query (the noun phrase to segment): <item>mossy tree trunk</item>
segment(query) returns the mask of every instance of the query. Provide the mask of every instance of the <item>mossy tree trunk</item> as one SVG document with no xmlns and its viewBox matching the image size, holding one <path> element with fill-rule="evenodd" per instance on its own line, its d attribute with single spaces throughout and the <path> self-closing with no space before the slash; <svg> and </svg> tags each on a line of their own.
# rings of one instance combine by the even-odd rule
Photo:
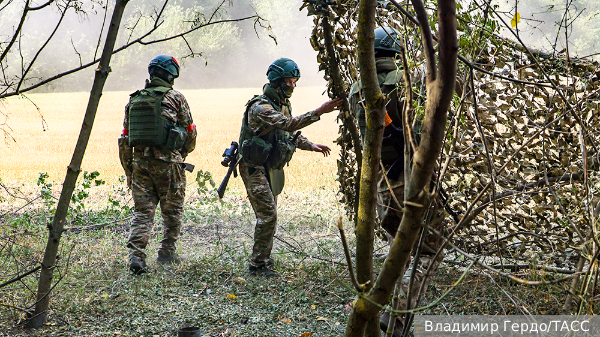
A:
<svg viewBox="0 0 600 337">
<path fill-rule="evenodd" d="M 371 334 L 370 325 L 382 306 L 387 304 L 397 281 L 402 275 L 403 268 L 410 256 L 411 250 L 422 226 L 425 213 L 430 202 L 429 187 L 435 163 L 440 154 L 445 131 L 447 111 L 450 105 L 454 89 L 457 60 L 456 5 L 454 0 L 438 0 L 439 46 L 439 68 L 437 64 L 432 35 L 428 23 L 426 11 L 421 0 L 412 0 L 418 18 L 427 60 L 427 100 L 421 141 L 414 156 L 402 221 L 382 270 L 372 286 L 364 296 L 356 298 L 346 329 L 345 337 L 362 337 Z M 359 218 L 357 229 L 357 273 L 360 282 L 370 281 L 372 273 L 373 230 L 380 146 L 383 128 L 383 100 L 377 84 L 373 50 L 375 5 L 376 0 L 362 0 L 359 5 L 358 52 L 359 64 L 367 107 L 367 126 L 363 156 Z"/>
<path fill-rule="evenodd" d="M 356 236 L 356 263 L 357 279 L 359 283 L 365 285 L 364 292 L 368 292 L 373 284 L 373 262 L 374 228 L 376 213 L 377 187 L 384 123 L 384 99 L 380 90 L 377 77 L 374 52 L 374 37 L 376 0 L 361 0 L 359 4 L 358 38 L 358 62 L 363 91 L 365 99 L 366 121 L 366 130 L 363 145 L 363 154 L 362 158 L 357 219 L 355 232 Z M 378 316 L 375 311 L 359 329 L 363 332 L 355 336 L 379 336 Z M 355 307 L 354 311 L 360 308 Z"/>
<path fill-rule="evenodd" d="M 46 323 L 52 285 L 54 269 L 56 265 L 58 250 L 72 194 L 74 190 L 78 176 L 81 170 L 81 165 L 89 139 L 103 88 L 110 70 L 109 66 L 122 16 L 128 0 L 117 0 L 109 27 L 102 55 L 95 73 L 95 77 L 80 133 L 70 164 L 69 164 L 54 218 L 52 223 L 48 225 L 49 235 L 42 264 L 41 274 L 38 282 L 37 299 L 34 312 L 27 325 L 31 328 L 38 328 Z"/>
</svg>

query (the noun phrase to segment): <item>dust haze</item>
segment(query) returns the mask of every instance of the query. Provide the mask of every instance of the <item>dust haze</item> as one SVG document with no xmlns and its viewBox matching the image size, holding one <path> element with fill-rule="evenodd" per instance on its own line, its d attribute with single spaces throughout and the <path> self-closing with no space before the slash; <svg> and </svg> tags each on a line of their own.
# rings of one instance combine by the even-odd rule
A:
<svg viewBox="0 0 600 337">
<path fill-rule="evenodd" d="M 185 37 L 148 45 L 136 44 L 121 52 L 114 54 L 111 63 L 111 72 L 104 90 L 115 91 L 133 91 L 141 87 L 148 76 L 147 65 L 154 56 L 161 54 L 171 54 L 181 63 L 181 76 L 175 81 L 175 87 L 181 89 L 224 88 L 261 88 L 266 81 L 266 69 L 278 57 L 289 57 L 298 63 L 302 75 L 299 86 L 325 86 L 324 73 L 318 71 L 317 54 L 312 48 L 309 41 L 313 26 L 312 17 L 307 16 L 306 9 L 299 11 L 303 0 L 247 0 L 227 2 L 228 6 L 215 19 L 236 19 L 258 14 L 265 20 L 263 25 L 270 25 L 270 29 L 263 28 L 252 20 L 232 22 L 204 27 Z M 20 41 L 22 56 L 16 51 L 7 58 L 5 72 L 19 75 L 22 63 L 26 66 L 35 58 L 35 63 L 28 75 L 34 79 L 25 83 L 21 88 L 87 63 L 101 54 L 107 28 L 102 29 L 103 18 L 110 22 L 113 5 L 111 1 L 107 12 L 99 2 L 85 1 L 80 3 L 85 14 L 69 10 L 60 26 L 41 53 L 36 56 L 38 50 L 52 34 L 59 19 L 58 9 L 54 7 L 31 13 L 25 23 Z M 518 2 L 499 0 L 497 10 L 508 23 L 514 13 L 519 12 L 521 16 L 518 32 L 528 46 L 546 51 L 563 49 L 567 46 L 564 30 L 558 24 L 564 17 L 569 24 L 567 35 L 570 55 L 581 57 L 597 53 L 599 48 L 600 26 L 600 3 L 596 0 L 575 0 L 567 10 L 563 0 L 530 0 Z M 221 0 L 180 0 L 167 3 L 161 28 L 145 41 L 161 38 L 187 30 L 198 17 L 210 18 Z M 117 48 L 138 37 L 154 24 L 153 18 L 164 3 L 154 0 L 131 1 L 126 8 L 117 42 Z M 52 92 L 90 91 L 93 80 L 95 65 L 46 85 L 35 91 Z M 19 23 L 23 3 L 13 2 L 2 8 L 0 19 L 0 39 L 8 42 Z M 503 30 L 504 35 L 514 39 L 507 30 Z M 461 1 L 465 5 L 465 9 L 469 2 Z"/>
<path fill-rule="evenodd" d="M 258 14 L 270 30 L 256 25 L 253 19 L 209 26 L 202 28 L 183 39 L 177 38 L 166 42 L 146 45 L 136 44 L 121 52 L 114 54 L 111 60 L 111 71 L 104 88 L 109 91 L 134 91 L 141 87 L 148 76 L 147 65 L 155 55 L 168 54 L 174 56 L 181 65 L 180 77 L 175 81 L 175 88 L 184 89 L 262 87 L 266 80 L 266 69 L 278 57 L 288 57 L 297 62 L 302 76 L 299 85 L 308 86 L 324 86 L 323 73 L 318 71 L 317 54 L 312 48 L 309 41 L 312 29 L 312 18 L 307 16 L 306 10 L 299 11 L 302 0 L 251 1 L 233 1 L 216 19 L 237 19 Z M 72 10 L 68 11 L 59 28 L 42 52 L 37 56 L 35 65 L 29 73 L 38 80 L 47 78 L 89 62 L 101 54 L 107 28 L 101 29 L 105 13 L 103 7 L 94 2 L 85 2 L 84 8 L 88 14 L 77 14 Z M 184 0 L 169 3 L 163 15 L 163 28 L 145 40 L 158 39 L 190 28 L 194 13 L 198 12 L 208 19 L 221 1 L 207 0 L 199 2 Z M 23 29 L 22 47 L 25 62 L 31 59 L 52 33 L 59 19 L 58 9 L 35 12 L 27 20 Z M 119 47 L 142 34 L 153 22 L 151 15 L 162 7 L 162 2 L 149 0 L 130 2 L 126 8 L 115 48 Z M 60 92 L 87 91 L 91 89 L 95 66 L 65 77 L 35 90 L 39 92 Z M 3 10 L 0 20 L 0 28 L 5 40 L 18 24 L 22 5 Z M 9 67 L 13 72 L 21 69 L 21 60 L 16 52 L 9 60 Z M 110 3 L 106 18 L 109 23 L 114 4 Z M 135 23 L 141 15 L 141 23 Z M 133 35 L 130 29 L 135 26 Z"/>
</svg>

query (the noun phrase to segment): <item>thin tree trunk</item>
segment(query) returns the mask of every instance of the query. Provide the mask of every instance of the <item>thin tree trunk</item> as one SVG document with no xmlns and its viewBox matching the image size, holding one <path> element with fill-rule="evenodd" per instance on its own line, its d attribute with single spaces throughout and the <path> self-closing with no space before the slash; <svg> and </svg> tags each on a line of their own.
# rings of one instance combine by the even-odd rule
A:
<svg viewBox="0 0 600 337">
<path fill-rule="evenodd" d="M 120 25 L 121 19 L 128 0 L 116 0 L 116 4 L 114 9 L 103 52 L 96 72 L 94 81 L 80 133 L 70 164 L 67 168 L 67 172 L 53 221 L 48 227 L 49 231 L 49 236 L 42 264 L 42 268 L 38 284 L 37 299 L 34 314 L 29 320 L 27 326 L 31 328 L 40 328 L 47 320 L 48 310 L 54 270 L 61 237 L 72 194 L 76 184 L 81 165 L 89 139 L 103 88 L 110 70 L 109 66 L 111 57 Z"/>
<path fill-rule="evenodd" d="M 384 102 L 377 78 L 374 53 L 374 36 L 376 0 L 361 0 L 359 4 L 358 39 L 358 57 L 361 82 L 365 99 L 366 117 L 366 131 L 363 146 L 363 155 L 361 169 L 359 200 L 356 229 L 356 266 L 358 283 L 365 285 L 364 293 L 368 292 L 373 286 L 373 260 L 374 228 L 376 212 L 377 188 L 381 147 L 383 135 L 384 115 Z M 377 315 L 371 315 L 365 324 L 355 324 L 351 317 L 347 327 L 346 334 L 350 333 L 355 336 L 379 336 L 379 324 Z M 359 307 L 354 307 L 353 311 L 358 311 Z"/>
<path fill-rule="evenodd" d="M 402 268 L 410 257 L 411 250 L 422 226 L 423 218 L 430 203 L 429 187 L 435 163 L 440 154 L 445 131 L 447 113 L 454 90 L 458 47 L 456 31 L 456 5 L 454 0 L 438 0 L 439 47 L 439 71 L 436 63 L 432 37 L 423 3 L 419 0 L 413 0 L 423 38 L 427 60 L 427 101 L 423 127 L 423 134 L 421 142 L 414 156 L 413 165 L 405 203 L 405 212 L 381 272 L 366 298 L 357 298 L 349 319 L 345 337 L 362 337 L 367 323 L 375 317 L 381 306 L 387 305 L 397 280 L 402 276 Z M 367 43 L 373 33 L 374 1 L 365 0 L 360 2 L 359 33 L 358 41 L 359 47 L 359 63 L 363 82 L 367 77 L 370 81 L 376 74 L 372 46 Z M 363 155 L 363 178 L 361 182 L 361 205 L 369 205 L 375 201 L 376 181 L 365 178 L 375 176 L 377 172 L 368 171 L 374 144 L 366 144 Z M 384 116 L 380 110 L 381 116 L 373 113 L 374 103 L 381 99 L 379 92 L 371 88 L 365 94 L 368 113 L 371 109 L 371 115 L 367 114 L 367 139 L 371 136 L 371 141 L 378 139 L 377 134 L 381 135 L 383 124 L 379 124 L 379 129 L 373 128 L 373 123 L 379 123 Z M 368 235 L 357 230 L 357 262 L 361 244 L 368 244 L 367 240 L 359 240 L 359 235 Z M 362 220 L 369 220 L 366 207 L 360 207 L 359 228 Z M 365 251 L 364 258 L 371 257 Z M 365 201 L 362 196 L 372 198 Z M 363 223 L 363 231 L 368 225 Z M 372 239 L 368 248 L 372 248 Z M 364 184 L 371 182 L 370 187 Z M 369 75 L 365 71 L 370 70 Z"/>
</svg>

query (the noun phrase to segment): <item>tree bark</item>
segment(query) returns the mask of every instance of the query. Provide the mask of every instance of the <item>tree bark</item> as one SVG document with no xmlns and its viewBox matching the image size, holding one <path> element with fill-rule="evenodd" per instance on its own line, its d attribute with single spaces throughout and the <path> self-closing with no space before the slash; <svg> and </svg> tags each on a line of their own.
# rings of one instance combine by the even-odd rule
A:
<svg viewBox="0 0 600 337">
<path fill-rule="evenodd" d="M 57 259 L 58 250 L 71 197 L 76 184 L 81 165 L 89 139 L 100 99 L 106 79 L 110 71 L 109 64 L 119 29 L 122 16 L 128 0 L 116 0 L 116 3 L 100 61 L 95 73 L 95 77 L 83 122 L 76 146 L 70 163 L 67 168 L 67 172 L 53 221 L 48 225 L 49 235 L 42 264 L 42 268 L 38 284 L 37 299 L 34 313 L 26 325 L 31 328 L 40 328 L 47 320 L 48 310 L 52 285 L 53 273 Z"/>
<path fill-rule="evenodd" d="M 435 163 L 440 154 L 445 131 L 447 113 L 454 90 L 458 49 L 456 30 L 456 5 L 454 0 L 438 0 L 439 46 L 439 70 L 436 65 L 432 38 L 424 6 L 421 0 L 413 0 L 413 4 L 418 17 L 424 43 L 428 66 L 427 83 L 427 100 L 421 142 L 414 156 L 411 174 L 406 193 L 405 210 L 399 229 L 395 237 L 381 272 L 374 285 L 366 296 L 357 298 L 349 319 L 345 336 L 362 337 L 368 321 L 377 316 L 380 307 L 387 304 L 397 281 L 402 275 L 403 268 L 410 256 L 411 250 L 422 226 L 425 213 L 430 202 L 429 187 Z M 361 78 L 371 80 L 376 75 L 374 61 L 372 39 L 370 47 L 366 40 L 373 36 L 374 6 L 365 5 L 374 1 L 364 1 L 360 2 L 360 11 L 358 44 Z M 361 182 L 361 202 L 359 223 L 368 220 L 375 210 L 366 209 L 366 205 L 374 205 L 377 180 L 367 179 L 377 175 L 369 165 L 374 156 L 379 157 L 372 153 L 374 144 L 366 144 L 363 156 L 363 178 Z M 369 87 L 365 83 L 365 95 L 367 103 L 367 139 L 379 139 L 383 128 L 383 118 L 382 109 L 373 115 L 374 108 L 381 98 L 377 85 Z M 359 234 L 368 237 L 366 231 L 368 224 L 364 223 L 361 232 L 357 231 L 357 259 L 373 257 L 365 252 L 359 257 L 359 247 L 370 242 L 365 239 L 359 239 Z M 373 128 L 375 123 L 380 128 Z M 372 198 L 364 201 L 363 197 Z M 372 248 L 372 241 L 367 248 Z"/>
<path fill-rule="evenodd" d="M 374 228 L 376 213 L 377 188 L 384 123 L 384 100 L 378 83 L 375 63 L 374 46 L 375 13 L 377 2 L 373 0 L 361 0 L 359 4 L 358 38 L 358 61 L 363 92 L 365 99 L 366 121 L 366 131 L 364 139 L 360 181 L 359 200 L 356 229 L 356 262 L 357 278 L 359 283 L 365 285 L 364 292 L 368 292 L 373 286 L 373 260 Z M 350 316 L 346 332 L 346 336 L 379 336 L 379 325 L 378 318 L 375 311 L 375 315 L 371 315 L 362 322 L 353 321 L 354 314 Z M 356 306 L 365 300 L 359 299 L 354 307 L 353 312 L 362 311 L 362 306 Z"/>
</svg>

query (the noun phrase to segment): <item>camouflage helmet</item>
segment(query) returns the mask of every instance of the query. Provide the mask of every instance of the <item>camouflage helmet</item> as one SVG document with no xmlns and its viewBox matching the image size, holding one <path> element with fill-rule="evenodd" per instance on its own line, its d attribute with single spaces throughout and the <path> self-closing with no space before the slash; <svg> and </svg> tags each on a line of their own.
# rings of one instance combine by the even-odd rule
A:
<svg viewBox="0 0 600 337">
<path fill-rule="evenodd" d="M 397 53 L 401 53 L 402 46 L 400 40 L 400 35 L 399 31 L 391 27 L 380 27 L 374 30 L 375 37 L 374 46 L 375 52 L 380 51 L 390 52 Z"/>
<path fill-rule="evenodd" d="M 284 78 L 293 78 L 300 79 L 300 71 L 296 63 L 292 60 L 288 58 L 279 58 L 272 63 L 267 70 L 267 74 L 268 80 L 272 82 Z"/>
<path fill-rule="evenodd" d="M 153 75 L 153 68 L 158 68 L 162 69 L 166 71 L 176 79 L 179 75 L 179 65 L 175 58 L 169 55 L 159 55 L 152 59 L 148 66 L 148 71 L 150 75 Z"/>
</svg>

